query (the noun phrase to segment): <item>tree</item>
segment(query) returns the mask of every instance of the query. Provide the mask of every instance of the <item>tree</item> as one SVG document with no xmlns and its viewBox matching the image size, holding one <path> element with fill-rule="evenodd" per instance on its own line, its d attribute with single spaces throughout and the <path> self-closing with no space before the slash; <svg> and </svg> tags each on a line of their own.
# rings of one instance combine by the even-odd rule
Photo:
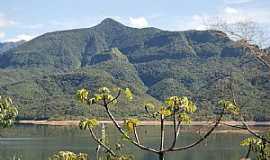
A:
<svg viewBox="0 0 270 160">
<path fill-rule="evenodd" d="M 139 136 L 137 129 L 139 127 L 140 121 L 137 119 L 132 118 L 123 120 L 123 126 L 117 121 L 110 110 L 112 105 L 117 105 L 119 98 L 123 93 L 128 100 L 132 100 L 133 96 L 131 92 L 128 88 L 124 89 L 119 89 L 114 93 L 109 89 L 105 87 L 99 88 L 96 94 L 91 94 L 87 89 L 82 89 L 77 91 L 77 96 L 80 101 L 89 105 L 96 104 L 103 107 L 109 118 L 113 123 L 122 136 L 132 144 L 143 150 L 154 153 L 158 156 L 159 160 L 164 160 L 165 155 L 171 152 L 181 151 L 189 149 L 196 146 L 202 142 L 217 128 L 221 121 L 224 115 L 229 114 L 239 114 L 238 112 L 239 108 L 229 101 L 219 101 L 219 107 L 216 112 L 217 116 L 216 119 L 211 127 L 203 136 L 187 146 L 177 147 L 176 144 L 180 131 L 182 124 L 191 124 L 191 116 L 197 109 L 195 104 L 191 100 L 184 96 L 182 97 L 174 96 L 167 98 L 162 106 L 158 107 L 152 103 L 145 104 L 144 108 L 147 115 L 159 121 L 160 125 L 160 139 L 159 148 L 152 148 L 144 145 Z M 95 119 L 90 119 L 82 120 L 79 125 L 81 129 L 88 129 L 93 139 L 108 152 L 110 156 L 115 157 L 120 157 L 106 142 L 96 136 L 94 129 L 100 123 Z M 164 145 L 166 127 L 164 124 L 165 120 L 173 120 L 173 141 L 171 145 L 166 149 Z"/>
<path fill-rule="evenodd" d="M 11 98 L 9 97 L 4 97 L 0 96 L 0 127 L 5 128 L 12 126 L 18 114 L 17 106 L 13 104 L 13 102 Z M 19 159 L 16 155 L 11 158 L 15 159 Z"/>
<path fill-rule="evenodd" d="M 59 152 L 50 157 L 49 160 L 86 160 L 88 159 L 88 155 L 84 153 L 75 154 L 75 153 L 68 151 L 59 151 Z"/>
<path fill-rule="evenodd" d="M 240 144 L 242 146 L 246 146 L 248 147 L 248 151 L 245 157 L 247 159 L 248 159 L 251 152 L 254 152 L 256 156 L 257 160 L 268 160 L 270 157 L 270 145 L 268 141 L 263 138 L 259 138 L 254 136 L 255 137 L 250 137 L 243 140 Z"/>
<path fill-rule="evenodd" d="M 13 104 L 12 99 L 9 97 L 4 97 L 0 96 L 0 126 L 6 128 L 4 127 L 8 127 L 11 126 L 14 122 L 18 114 L 17 106 Z"/>
</svg>

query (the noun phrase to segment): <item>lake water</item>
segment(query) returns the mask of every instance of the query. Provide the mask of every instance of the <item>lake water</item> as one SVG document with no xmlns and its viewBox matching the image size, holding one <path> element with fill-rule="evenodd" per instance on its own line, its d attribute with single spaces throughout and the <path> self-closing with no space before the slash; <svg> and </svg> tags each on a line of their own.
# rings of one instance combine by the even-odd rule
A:
<svg viewBox="0 0 270 160">
<path fill-rule="evenodd" d="M 36 125 L 19 125 L 12 128 L 0 130 L 1 137 L 0 138 L 0 160 L 15 160 L 15 157 L 19 157 L 22 160 L 47 160 L 49 156 L 50 156 L 57 151 L 62 150 L 68 150 L 76 152 L 82 152 L 90 154 L 92 159 L 94 159 L 96 145 L 90 137 L 88 132 L 79 130 L 77 127 L 57 126 Z M 236 133 L 217 133 L 211 135 L 209 139 L 206 141 L 192 149 L 171 154 L 166 156 L 166 160 L 239 160 L 241 156 L 245 154 L 245 149 L 239 146 L 240 141 L 248 135 Z M 139 133 L 143 138 L 140 140 L 145 144 L 153 147 L 159 143 L 159 126 L 148 126 L 146 127 L 141 127 Z M 124 152 L 131 153 L 135 156 L 137 160 L 156 160 L 155 155 L 146 152 L 142 152 L 137 148 L 126 143 L 124 148 Z M 180 146 L 191 143 L 199 137 L 199 135 L 194 133 L 185 132 L 180 135 L 178 144 L 176 145 Z M 112 144 L 116 143 L 122 139 L 118 137 L 118 132 L 110 126 L 105 130 L 110 135 L 109 139 Z M 166 138 L 169 142 L 172 136 L 171 133 L 167 133 Z"/>
</svg>

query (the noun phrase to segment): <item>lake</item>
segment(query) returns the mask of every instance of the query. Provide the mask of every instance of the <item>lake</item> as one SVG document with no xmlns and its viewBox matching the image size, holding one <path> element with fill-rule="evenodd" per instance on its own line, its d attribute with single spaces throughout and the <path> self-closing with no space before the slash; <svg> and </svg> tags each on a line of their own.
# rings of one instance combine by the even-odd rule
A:
<svg viewBox="0 0 270 160">
<path fill-rule="evenodd" d="M 1 129 L 0 134 L 1 134 L 0 143 L 0 160 L 15 160 L 15 157 L 19 157 L 22 160 L 47 160 L 49 156 L 50 156 L 57 151 L 62 150 L 68 150 L 76 152 L 81 152 L 88 153 L 93 160 L 94 158 L 96 145 L 89 135 L 88 131 L 81 131 L 75 126 L 58 126 L 36 125 L 18 125 L 14 127 L 6 129 Z M 245 154 L 245 149 L 239 146 L 240 141 L 249 135 L 237 133 L 215 133 L 210 136 L 207 141 L 205 141 L 198 146 L 189 150 L 175 153 L 166 156 L 166 160 L 239 160 L 241 156 Z M 156 147 L 159 142 L 159 126 L 141 126 L 138 134 L 142 136 L 141 141 L 149 146 Z M 125 142 L 124 152 L 131 153 L 135 156 L 137 160 L 156 160 L 157 158 L 153 154 L 141 151 L 135 147 L 130 145 Z M 178 146 L 180 146 L 191 143 L 199 137 L 198 134 L 187 132 L 183 132 L 179 137 Z M 109 138 L 111 145 L 121 141 L 117 131 L 111 126 L 107 126 L 106 132 L 110 135 Z M 168 141 L 172 137 L 171 133 L 167 133 L 166 138 Z M 166 126 L 170 129 L 173 129 L 169 126 Z"/>
</svg>

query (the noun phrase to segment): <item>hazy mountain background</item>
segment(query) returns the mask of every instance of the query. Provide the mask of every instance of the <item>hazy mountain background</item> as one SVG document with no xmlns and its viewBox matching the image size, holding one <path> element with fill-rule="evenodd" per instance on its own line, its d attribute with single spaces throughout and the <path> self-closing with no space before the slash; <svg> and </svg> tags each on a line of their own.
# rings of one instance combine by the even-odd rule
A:
<svg viewBox="0 0 270 160">
<path fill-rule="evenodd" d="M 19 45 L 20 45 L 26 41 L 21 40 L 23 41 L 13 42 L 5 42 L 1 43 L 0 41 L 0 54 L 4 52 L 9 50 L 10 49 L 17 47 Z"/>
<path fill-rule="evenodd" d="M 231 93 L 228 89 L 231 83 L 237 99 L 242 108 L 242 112 L 246 114 L 247 118 L 255 120 L 270 120 L 270 76 L 268 70 L 253 57 L 246 53 L 240 48 L 223 33 L 218 31 L 187 31 L 179 32 L 165 31 L 155 28 L 136 29 L 125 26 L 111 19 L 106 19 L 95 27 L 47 33 L 32 40 L 7 49 L 0 44 L 0 94 L 11 95 L 20 106 L 20 118 L 27 119 L 54 118 L 60 119 L 94 115 L 95 116 L 105 116 L 100 107 L 90 107 L 90 110 L 76 101 L 74 97 L 76 90 L 85 87 L 90 89 L 94 92 L 100 86 L 117 87 L 130 87 L 136 96 L 131 104 L 123 100 L 118 108 L 114 108 L 114 113 L 121 117 L 142 115 L 144 103 L 150 100 L 158 103 L 171 95 L 186 95 L 192 97 L 199 107 L 199 115 L 196 119 L 205 119 L 212 114 L 218 100 L 231 97 Z"/>
</svg>

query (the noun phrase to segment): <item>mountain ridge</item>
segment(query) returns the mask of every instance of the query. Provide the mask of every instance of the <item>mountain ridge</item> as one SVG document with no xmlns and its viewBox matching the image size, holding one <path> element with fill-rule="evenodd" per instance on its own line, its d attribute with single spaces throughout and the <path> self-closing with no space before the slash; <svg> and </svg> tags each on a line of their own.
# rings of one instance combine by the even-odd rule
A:
<svg viewBox="0 0 270 160">
<path fill-rule="evenodd" d="M 145 46 L 152 49 L 156 45 L 166 45 L 163 43 L 178 43 L 171 40 L 173 42 L 166 42 L 166 39 L 162 40 L 165 36 L 170 36 L 181 42 L 187 41 L 187 38 L 191 37 L 193 33 L 210 33 L 204 36 L 209 39 L 215 36 L 211 36 L 211 34 L 221 35 L 220 32 L 214 31 L 196 31 L 174 32 L 159 30 L 151 28 L 138 29 L 125 26 L 120 23 L 113 20 L 108 17 L 99 24 L 95 26 L 90 28 L 76 29 L 63 31 L 59 31 L 47 33 L 40 36 L 24 44 L 22 48 L 41 39 L 46 39 L 47 41 L 51 41 L 55 44 L 50 43 L 46 49 L 46 43 L 41 46 L 35 46 L 36 48 L 41 49 L 49 50 L 52 45 L 59 45 L 58 49 L 54 52 L 67 52 L 63 54 L 69 54 L 69 51 L 65 50 L 65 48 L 61 48 L 63 42 L 59 42 L 59 39 L 54 39 L 54 36 L 62 36 L 69 37 L 73 35 L 80 35 L 81 40 L 79 48 L 83 48 L 85 51 L 80 53 L 87 55 L 82 59 L 87 59 L 87 57 L 95 52 L 107 50 L 114 47 L 118 48 L 124 52 L 130 51 L 135 46 L 140 44 L 135 43 L 137 42 L 131 40 L 138 39 L 138 36 L 144 36 L 144 31 L 147 30 L 148 36 L 154 36 L 159 33 L 166 34 L 159 36 L 152 40 L 151 39 L 145 42 L 140 47 Z M 70 39 L 67 39 L 68 46 L 76 43 Z M 127 46 L 124 47 L 120 46 L 124 43 L 129 43 L 133 46 L 127 47 Z M 191 48 L 187 42 L 182 44 L 186 46 L 187 50 Z M 110 38 L 106 37 L 106 35 L 111 35 L 113 42 L 108 42 Z M 175 52 L 180 52 L 183 47 L 182 45 L 179 49 L 175 48 Z M 186 56 L 190 55 L 194 55 L 194 51 L 191 50 Z M 176 53 L 168 56 L 173 58 L 177 57 Z M 9 61 L 10 57 L 2 57 L 5 61 Z M 74 63 L 79 63 L 80 60 L 77 58 L 71 65 Z M 71 50 L 72 53 L 81 52 L 76 50 Z M 134 35 L 133 31 L 134 32 L 139 32 L 139 35 Z M 122 33 L 114 33 L 115 31 L 120 30 L 118 31 Z M 120 39 L 118 34 L 124 38 Z M 193 39 L 196 41 L 196 34 Z M 90 45 L 87 41 L 93 42 Z M 52 55 L 56 56 L 56 53 L 52 53 Z M 80 39 L 77 37 L 71 37 L 73 38 Z M 225 40 L 229 40 L 226 36 Z M 99 43 L 99 45 L 95 45 L 95 43 Z M 21 47 L 17 49 L 21 51 Z M 83 55 L 75 55 L 79 57 Z M 127 34 L 131 35 L 129 38 Z M 213 42 L 218 39 L 216 39 L 211 42 Z M 70 54 L 70 56 L 74 56 L 74 55 Z M 133 59 L 131 56 L 131 62 Z M 6 66 L 0 66 L 3 68 Z M 38 52 L 37 50 L 33 52 Z M 60 54 L 58 58 L 62 55 Z M 84 48 L 82 45 L 85 45 Z M 192 34 L 185 34 L 190 33 Z M 156 43 L 159 42 L 159 44 Z"/>
<path fill-rule="evenodd" d="M 248 102 L 243 111 L 249 119 L 258 120 L 270 120 L 269 93 L 267 87 L 270 83 L 268 73 L 254 57 L 247 55 L 241 47 L 235 47 L 235 43 L 222 32 L 210 30 L 202 31 L 165 31 L 154 28 L 137 29 L 126 26 L 112 19 L 106 19 L 94 27 L 52 32 L 44 34 L 15 48 L 11 49 L 0 55 L 0 73 L 4 76 L 0 77 L 0 93 L 13 96 L 23 108 L 21 118 L 44 118 L 65 117 L 69 115 L 76 117 L 92 115 L 93 116 L 102 115 L 99 110 L 90 113 L 83 108 L 77 107 L 82 105 L 77 103 L 73 97 L 77 89 L 84 87 L 95 91 L 99 87 L 105 86 L 112 87 L 130 87 L 134 92 L 138 101 L 123 109 L 126 103 L 121 103 L 121 114 L 118 109 L 113 110 L 119 116 L 127 115 L 130 111 L 134 117 L 143 113 L 143 103 L 152 100 L 158 103 L 171 95 L 187 95 L 194 99 L 199 107 L 199 119 L 204 119 L 205 115 L 211 116 L 214 107 L 219 99 L 230 98 L 230 93 L 226 88 L 229 79 L 236 83 L 236 92 L 241 103 Z M 44 110 L 49 110 L 49 114 L 43 114 Z M 257 109 L 253 104 L 261 104 Z M 46 97 L 47 101 L 40 97 Z"/>
</svg>

